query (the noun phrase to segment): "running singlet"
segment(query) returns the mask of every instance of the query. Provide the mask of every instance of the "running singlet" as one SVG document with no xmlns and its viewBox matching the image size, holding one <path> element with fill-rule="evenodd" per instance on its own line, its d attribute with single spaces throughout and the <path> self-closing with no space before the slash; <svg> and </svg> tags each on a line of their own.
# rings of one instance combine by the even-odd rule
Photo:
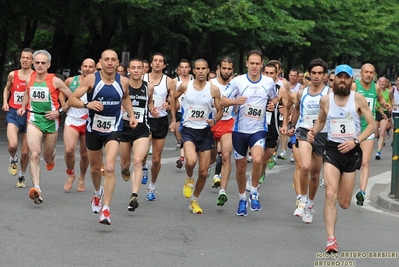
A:
<svg viewBox="0 0 399 267">
<path fill-rule="evenodd" d="M 120 81 L 121 77 L 119 73 L 116 73 L 115 80 L 111 85 L 105 84 L 103 80 L 101 79 L 100 72 L 94 73 L 95 77 L 95 81 L 94 86 L 92 91 L 87 93 L 87 98 L 89 102 L 94 101 L 99 101 L 103 106 L 103 110 L 99 112 L 95 112 L 94 110 L 89 110 L 89 117 L 87 121 L 87 131 L 95 133 L 99 135 L 107 135 L 113 132 L 118 131 L 122 131 L 122 125 L 123 127 L 122 119 L 121 102 L 124 92 Z"/>
<path fill-rule="evenodd" d="M 17 109 L 21 108 L 23 101 L 24 94 L 27 87 L 26 85 L 26 81 L 25 80 L 21 80 L 18 75 L 19 70 L 15 70 L 14 72 L 13 85 L 10 91 L 10 95 L 8 103 L 11 108 Z M 30 80 L 34 80 L 35 78 L 36 73 L 37 72 L 33 71 L 30 77 Z"/>
<path fill-rule="evenodd" d="M 230 82 L 222 93 L 222 95 L 228 98 L 238 98 L 243 95 L 247 97 L 246 101 L 243 105 L 239 105 L 237 110 L 236 117 L 233 127 L 233 132 L 237 132 L 249 134 L 255 133 L 261 131 L 267 131 L 268 129 L 266 121 L 266 111 L 267 101 L 276 98 L 275 84 L 272 78 L 261 75 L 258 81 L 254 82 L 248 79 L 248 74 L 242 75 L 235 78 Z"/>
<path fill-rule="evenodd" d="M 58 101 L 59 91 L 53 86 L 53 79 L 55 76 L 55 74 L 47 74 L 46 78 L 41 82 L 37 82 L 35 78 L 31 79 L 27 89 L 30 100 L 28 102 L 27 109 L 29 112 L 28 116 L 28 120 L 32 121 L 36 121 L 38 118 L 42 119 L 44 114 L 49 111 L 59 110 L 60 105 Z"/>
<path fill-rule="evenodd" d="M 182 94 L 178 99 L 180 105 L 179 110 L 176 111 L 178 112 L 182 112 L 182 108 L 181 105 L 182 101 L 184 98 L 184 94 Z M 177 90 L 182 83 L 183 83 L 180 77 L 180 76 L 177 77 L 176 90 Z M 194 79 L 191 76 L 190 75 L 190 81 Z"/>
<path fill-rule="evenodd" d="M 88 118 L 88 114 L 89 112 L 87 108 L 78 108 L 70 107 L 67 113 L 68 116 L 78 119 L 80 119 L 82 120 L 82 124 L 85 123 L 86 119 Z M 79 87 L 80 83 L 79 79 L 79 75 L 77 75 L 76 77 L 75 75 L 69 86 L 70 90 L 73 92 Z M 87 95 L 86 92 L 80 99 L 83 103 L 87 102 Z"/>
<path fill-rule="evenodd" d="M 385 100 L 385 102 L 391 104 L 390 93 L 389 89 L 385 88 L 387 89 L 383 90 L 381 88 L 381 94 Z M 376 107 L 377 109 L 381 107 L 380 103 L 377 100 L 376 105 Z M 384 112 L 389 111 L 385 108 L 383 108 L 383 110 Z"/>
<path fill-rule="evenodd" d="M 153 97 L 154 107 L 159 109 L 159 116 L 158 118 L 167 116 L 167 112 L 165 109 L 159 108 L 166 100 L 168 94 L 167 81 L 168 76 L 164 74 L 163 75 L 158 85 L 154 85 L 154 90 Z M 149 73 L 145 73 L 147 74 L 144 74 L 143 80 L 149 83 Z M 154 118 L 149 112 L 149 118 Z"/>
<path fill-rule="evenodd" d="M 341 107 L 337 105 L 334 100 L 334 94 L 332 91 L 329 96 L 329 109 L 326 121 L 328 137 L 328 140 L 333 142 L 340 143 L 356 138 L 360 133 L 361 129 L 360 124 L 360 117 L 356 110 L 355 97 L 355 92 L 351 90 L 349 98 L 345 106 Z"/>
<path fill-rule="evenodd" d="M 227 107 L 222 107 L 223 116 L 222 116 L 221 120 L 228 120 L 234 117 L 234 106 L 231 106 Z M 210 80 L 212 84 L 216 85 L 219 89 L 221 93 L 226 89 L 227 85 L 221 85 L 217 80 L 217 78 L 215 78 Z"/>
<path fill-rule="evenodd" d="M 394 113 L 398 114 L 399 112 L 399 88 L 397 87 L 395 87 L 392 92 L 393 92 L 394 102 L 394 108 L 392 109 L 392 113 Z M 395 107 L 396 109 L 396 110 L 394 109 Z"/>
<path fill-rule="evenodd" d="M 366 99 L 368 105 L 372 113 L 374 118 L 375 118 L 375 113 L 376 109 L 375 107 L 377 100 L 378 97 L 376 89 L 374 82 L 370 82 L 370 89 L 368 90 L 364 89 L 361 84 L 359 80 L 355 80 L 356 86 L 356 92 L 357 92 L 363 95 Z M 361 118 L 361 129 L 363 132 L 366 127 L 367 127 L 367 123 L 363 116 Z"/>
<path fill-rule="evenodd" d="M 204 88 L 200 91 L 196 90 L 193 85 L 193 81 L 189 81 L 187 87 L 185 94 L 185 97 L 182 102 L 182 122 L 183 126 L 194 129 L 204 129 L 209 126 L 206 120 L 210 118 L 211 113 L 212 97 L 210 89 L 210 82 L 207 82 Z"/>
<path fill-rule="evenodd" d="M 321 97 L 328 94 L 329 90 L 329 86 L 324 86 L 320 93 L 312 96 L 309 92 L 309 86 L 303 89 L 299 108 L 300 114 L 296 127 L 296 128 L 303 127 L 301 128 L 312 129 L 318 117 L 319 112 L 320 108 L 319 102 Z M 320 131 L 321 132 L 326 132 L 326 126 Z"/>
<path fill-rule="evenodd" d="M 147 125 L 148 111 L 148 89 L 147 82 L 143 81 L 142 80 L 142 85 L 138 88 L 133 88 L 129 83 L 129 97 L 131 101 L 135 117 L 138 123 L 143 123 Z M 123 118 L 124 120 L 129 121 L 128 113 L 125 110 L 123 113 Z"/>
</svg>

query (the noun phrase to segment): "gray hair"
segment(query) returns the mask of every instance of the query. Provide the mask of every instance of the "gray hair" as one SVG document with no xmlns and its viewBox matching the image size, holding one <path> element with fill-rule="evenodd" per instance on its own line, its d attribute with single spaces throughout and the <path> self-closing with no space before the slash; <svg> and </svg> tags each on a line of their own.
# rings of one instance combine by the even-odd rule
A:
<svg viewBox="0 0 399 267">
<path fill-rule="evenodd" d="M 34 60 L 35 56 L 39 54 L 43 54 L 43 55 L 47 56 L 48 60 L 48 62 L 51 62 L 51 56 L 49 52 L 45 50 L 38 50 L 33 53 L 33 58 Z"/>
</svg>

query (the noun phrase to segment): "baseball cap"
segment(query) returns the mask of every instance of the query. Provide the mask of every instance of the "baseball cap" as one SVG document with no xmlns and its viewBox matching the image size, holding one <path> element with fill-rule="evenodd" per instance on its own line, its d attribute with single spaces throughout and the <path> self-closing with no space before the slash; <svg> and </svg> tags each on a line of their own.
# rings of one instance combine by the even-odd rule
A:
<svg viewBox="0 0 399 267">
<path fill-rule="evenodd" d="M 335 70 L 335 75 L 339 75 L 338 74 L 343 72 L 347 74 L 351 77 L 353 77 L 353 72 L 352 68 L 348 65 L 347 64 L 344 64 L 337 66 Z"/>
</svg>

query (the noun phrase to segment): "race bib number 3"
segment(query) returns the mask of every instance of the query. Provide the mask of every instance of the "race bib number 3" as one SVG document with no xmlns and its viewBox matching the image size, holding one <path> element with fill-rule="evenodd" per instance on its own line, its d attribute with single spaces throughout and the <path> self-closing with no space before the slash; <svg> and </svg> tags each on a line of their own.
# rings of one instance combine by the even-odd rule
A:
<svg viewBox="0 0 399 267">
<path fill-rule="evenodd" d="M 304 127 L 308 129 L 309 129 L 313 128 L 314 124 L 315 124 L 318 117 L 318 115 L 306 115 L 304 118 Z"/>
<path fill-rule="evenodd" d="M 49 100 L 49 88 L 45 87 L 31 87 L 30 90 L 30 97 L 31 101 L 36 102 L 48 102 Z"/>
<path fill-rule="evenodd" d="M 24 92 L 20 92 L 16 91 L 14 93 L 14 104 L 22 104 L 24 95 Z"/>
<path fill-rule="evenodd" d="M 102 116 L 97 114 L 94 115 L 93 124 L 93 128 L 91 129 L 104 133 L 108 133 L 112 132 L 115 124 L 115 117 Z"/>
<path fill-rule="evenodd" d="M 340 138 L 345 137 L 345 138 L 349 137 L 350 138 L 355 136 L 355 124 L 353 119 L 332 119 L 331 122 L 330 128 L 332 137 Z"/>
<path fill-rule="evenodd" d="M 263 118 L 265 110 L 264 107 L 260 106 L 253 106 L 249 104 L 248 103 L 245 107 L 244 116 L 258 120 L 259 120 L 262 118 Z"/>
</svg>

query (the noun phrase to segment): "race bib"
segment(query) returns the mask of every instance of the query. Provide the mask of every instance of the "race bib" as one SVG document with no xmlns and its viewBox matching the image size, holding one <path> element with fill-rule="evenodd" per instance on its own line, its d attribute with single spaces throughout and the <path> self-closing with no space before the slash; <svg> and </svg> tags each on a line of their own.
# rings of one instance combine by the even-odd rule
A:
<svg viewBox="0 0 399 267">
<path fill-rule="evenodd" d="M 163 101 L 162 96 L 157 95 L 153 95 L 153 99 L 154 107 L 161 107 L 163 103 Z"/>
<path fill-rule="evenodd" d="M 371 110 L 375 109 L 374 108 L 374 104 L 375 106 L 374 101 L 376 99 L 372 98 L 365 97 L 365 98 L 370 109 Z"/>
<path fill-rule="evenodd" d="M 142 123 L 143 121 L 145 109 L 140 107 L 134 107 L 134 113 L 135 117 L 138 122 L 138 123 Z"/>
<path fill-rule="evenodd" d="M 318 117 L 318 115 L 306 115 L 304 118 L 304 127 L 308 129 L 314 128 L 313 127 Z"/>
<path fill-rule="evenodd" d="M 230 107 L 222 107 L 223 116 L 226 117 L 232 114 L 233 108 L 233 106 L 228 106 Z"/>
<path fill-rule="evenodd" d="M 206 120 L 209 114 L 207 114 L 206 110 L 207 109 L 202 106 L 190 106 L 188 109 L 188 119 L 194 121 L 201 121 Z"/>
<path fill-rule="evenodd" d="M 30 97 L 31 101 L 36 102 L 48 102 L 49 100 L 49 88 L 45 87 L 31 87 L 30 90 Z"/>
<path fill-rule="evenodd" d="M 92 129 L 98 131 L 98 132 L 107 133 L 113 132 L 113 130 L 115 123 L 115 117 L 104 116 L 96 114 L 95 113 L 93 121 L 93 125 Z"/>
<path fill-rule="evenodd" d="M 244 116 L 254 119 L 259 120 L 264 117 L 265 107 L 259 106 L 254 106 L 250 104 L 245 105 Z"/>
<path fill-rule="evenodd" d="M 24 92 L 15 91 L 14 94 L 14 104 L 22 104 L 24 95 Z"/>
<path fill-rule="evenodd" d="M 349 119 L 345 118 L 341 118 L 339 119 L 333 119 L 332 118 L 330 127 L 331 131 L 331 136 L 333 137 L 340 138 L 344 137 L 345 138 L 351 138 L 355 136 L 355 123 L 353 119 L 354 118 Z"/>
</svg>

